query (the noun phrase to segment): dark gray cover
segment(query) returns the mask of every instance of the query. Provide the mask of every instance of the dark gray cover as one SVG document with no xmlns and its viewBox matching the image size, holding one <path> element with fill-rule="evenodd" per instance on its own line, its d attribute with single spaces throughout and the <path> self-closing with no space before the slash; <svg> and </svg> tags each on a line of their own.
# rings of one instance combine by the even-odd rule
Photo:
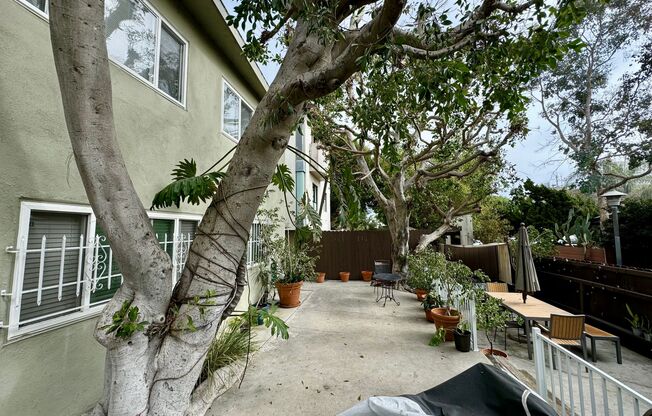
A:
<svg viewBox="0 0 652 416">
<path fill-rule="evenodd" d="M 462 373 L 435 387 L 415 395 L 403 395 L 419 404 L 426 413 L 435 416 L 460 416 L 464 415 L 485 416 L 495 415 L 528 416 L 523 406 L 522 399 L 525 388 L 517 381 L 500 369 L 486 364 L 477 364 Z M 530 394 L 526 400 L 529 416 L 553 416 L 557 414 L 553 408 L 534 394 Z"/>
</svg>

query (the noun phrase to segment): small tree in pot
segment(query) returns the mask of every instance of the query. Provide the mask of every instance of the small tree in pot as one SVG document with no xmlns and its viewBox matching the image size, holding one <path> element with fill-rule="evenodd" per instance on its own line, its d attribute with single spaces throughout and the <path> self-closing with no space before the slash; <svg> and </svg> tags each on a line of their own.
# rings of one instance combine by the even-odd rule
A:
<svg viewBox="0 0 652 416">
<path fill-rule="evenodd" d="M 407 284 L 415 291 L 418 300 L 423 301 L 432 287 L 434 271 L 445 267 L 446 258 L 441 254 L 429 248 L 418 253 L 410 254 L 408 257 L 409 272 L 407 278 Z"/>
<path fill-rule="evenodd" d="M 493 349 L 493 341 L 495 338 L 495 333 L 498 328 L 504 328 L 510 317 L 509 313 L 503 309 L 501 300 L 488 295 L 480 290 L 476 290 L 476 316 L 478 329 L 484 330 L 487 340 L 490 345 L 490 349 L 482 351 L 488 355 L 498 355 L 506 357 L 507 353 Z M 494 338 L 490 337 L 492 330 L 494 333 Z"/>
<path fill-rule="evenodd" d="M 469 325 L 468 321 L 461 321 L 457 327 L 454 332 L 454 336 L 455 346 L 458 351 L 463 352 L 469 352 L 471 347 L 471 333 L 469 330 Z"/>
<path fill-rule="evenodd" d="M 443 293 L 443 307 L 435 308 L 431 310 L 436 324 L 438 328 L 445 328 L 447 331 L 447 341 L 453 341 L 453 331 L 460 322 L 461 316 L 459 312 L 453 306 L 466 297 L 473 296 L 476 280 L 483 280 L 487 277 L 480 271 L 473 272 L 469 267 L 460 262 L 447 261 L 445 260 L 441 266 L 436 268 L 434 272 L 434 284 L 439 286 L 439 288 Z"/>
</svg>

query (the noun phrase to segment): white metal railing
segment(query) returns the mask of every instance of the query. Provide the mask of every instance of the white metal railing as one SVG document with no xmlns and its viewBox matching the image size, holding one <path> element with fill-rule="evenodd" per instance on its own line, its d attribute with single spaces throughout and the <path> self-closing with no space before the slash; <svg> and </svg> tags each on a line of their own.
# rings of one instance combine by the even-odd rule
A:
<svg viewBox="0 0 652 416">
<path fill-rule="evenodd" d="M 112 250 L 105 236 L 97 235 L 89 241 L 82 235 L 73 239 L 64 236 L 54 239 L 43 235 L 37 247 L 29 248 L 23 237 L 17 247 L 7 247 L 6 252 L 16 256 L 9 326 L 10 330 L 16 331 L 19 327 L 73 313 L 85 311 L 108 302 L 112 294 L 123 282 L 122 274 L 114 263 Z M 191 234 L 171 236 L 165 235 L 159 239 L 162 248 L 173 256 L 173 280 L 177 280 L 184 266 L 192 239 Z M 29 280 L 26 281 L 26 261 L 30 260 Z M 31 317 L 25 317 L 25 310 L 32 308 Z M 42 312 L 34 309 L 42 308 Z"/>
<path fill-rule="evenodd" d="M 534 359 L 537 388 L 538 393 L 562 416 L 568 415 L 632 415 L 639 416 L 652 408 L 652 401 L 593 365 L 572 353 L 548 338 L 542 335 L 541 330 L 535 327 L 532 331 L 532 338 L 534 346 Z"/>
<path fill-rule="evenodd" d="M 21 238 L 17 247 L 7 247 L 6 252 L 16 256 L 12 294 L 2 291 L 1 296 L 10 298 L 9 326 L 0 321 L 0 326 L 9 328 L 10 336 L 18 335 L 20 328 L 33 324 L 44 326 L 57 324 L 75 314 L 84 313 L 107 302 L 123 281 L 123 276 L 114 261 L 112 249 L 104 235 L 96 235 L 89 240 L 84 234 L 73 238 L 65 236 L 54 238 L 43 235 L 37 244 L 31 243 L 29 248 L 25 237 Z M 173 284 L 181 277 L 194 235 L 188 234 L 156 235 L 163 250 L 170 254 L 173 264 Z M 247 245 L 247 265 L 252 265 L 261 260 L 264 253 L 261 237 L 261 225 L 255 222 L 252 226 L 251 237 Z"/>
<path fill-rule="evenodd" d="M 454 296 L 453 307 L 459 311 L 461 315 L 461 320 L 469 323 L 469 330 L 471 333 L 471 342 L 473 351 L 478 351 L 477 330 L 477 324 L 475 300 L 472 294 L 466 297 Z M 433 281 L 432 287 L 443 301 L 447 301 L 447 293 L 437 281 Z"/>
</svg>

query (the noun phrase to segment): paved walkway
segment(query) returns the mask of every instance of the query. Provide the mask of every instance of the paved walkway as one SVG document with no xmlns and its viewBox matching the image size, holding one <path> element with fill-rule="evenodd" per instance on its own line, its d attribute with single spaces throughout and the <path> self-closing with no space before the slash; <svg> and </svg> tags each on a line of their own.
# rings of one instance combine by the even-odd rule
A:
<svg viewBox="0 0 652 416">
<path fill-rule="evenodd" d="M 274 415 L 334 415 L 373 395 L 396 395 L 419 392 L 432 387 L 465 370 L 478 362 L 488 362 L 481 353 L 458 353 L 451 342 L 435 348 L 426 345 L 434 332 L 434 325 L 426 321 L 423 311 L 414 294 L 396 292 L 401 307 L 389 302 L 385 308 L 376 303 L 372 288 L 366 283 L 359 281 L 344 282 L 328 281 L 323 284 L 305 284 L 302 292 L 303 304 L 295 310 L 284 310 L 283 314 L 289 315 L 290 339 L 286 341 L 279 339 L 268 339 L 250 363 L 246 377 L 240 389 L 236 385 L 215 401 L 208 414 L 237 416 Z"/>
</svg>

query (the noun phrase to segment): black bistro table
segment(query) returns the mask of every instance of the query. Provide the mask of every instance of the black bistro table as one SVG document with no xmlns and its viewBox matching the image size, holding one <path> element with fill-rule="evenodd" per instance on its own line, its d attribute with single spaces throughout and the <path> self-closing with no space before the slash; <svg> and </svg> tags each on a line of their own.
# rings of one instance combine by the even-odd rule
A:
<svg viewBox="0 0 652 416">
<path fill-rule="evenodd" d="M 378 282 L 381 289 L 377 297 L 376 302 L 379 302 L 380 300 L 384 300 L 383 307 L 386 305 L 387 300 L 391 300 L 395 302 L 400 307 L 400 302 L 395 299 L 394 294 L 394 289 L 398 283 L 401 279 L 401 275 L 390 273 L 378 273 L 374 275 L 374 279 Z"/>
</svg>

